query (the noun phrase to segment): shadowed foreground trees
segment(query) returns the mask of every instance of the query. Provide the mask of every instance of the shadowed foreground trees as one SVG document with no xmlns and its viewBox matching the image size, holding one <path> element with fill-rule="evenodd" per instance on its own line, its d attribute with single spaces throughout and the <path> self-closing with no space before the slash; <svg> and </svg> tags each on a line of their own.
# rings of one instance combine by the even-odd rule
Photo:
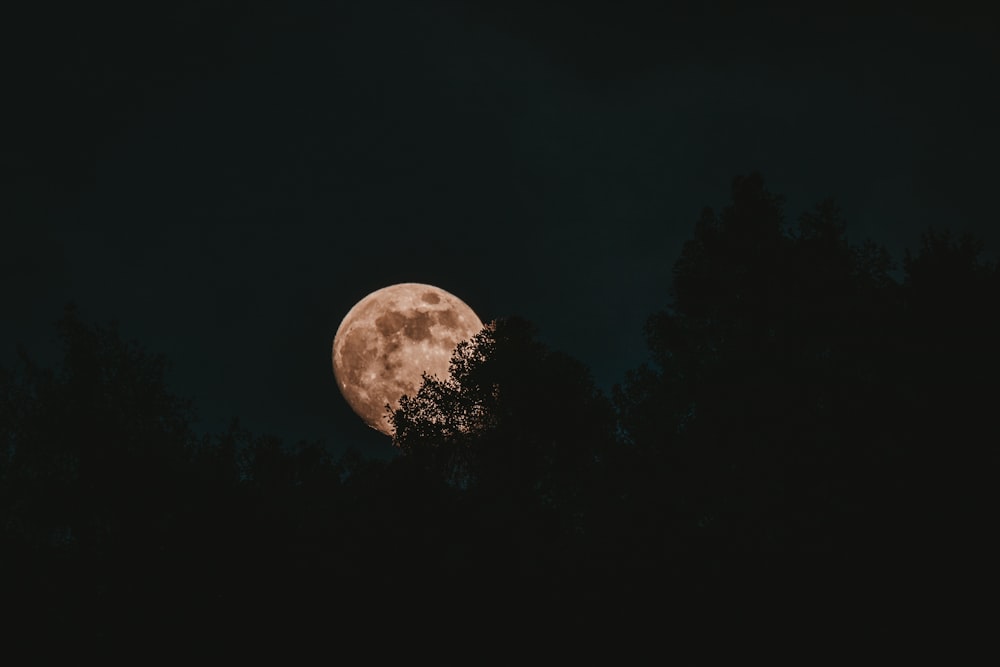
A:
<svg viewBox="0 0 1000 667">
<path fill-rule="evenodd" d="M 928 231 L 916 256 L 906 255 L 903 283 L 893 281 L 888 253 L 873 244 L 850 245 L 836 208 L 826 201 L 792 227 L 785 225 L 781 200 L 767 191 L 758 175 L 734 181 L 732 203 L 718 215 L 706 209 L 675 266 L 671 308 L 650 318 L 646 328 L 653 364 L 633 371 L 616 393 L 616 404 L 629 444 L 659 474 L 646 491 L 650 505 L 728 546 L 743 549 L 909 549 L 925 553 L 979 540 L 963 517 L 981 517 L 997 501 L 982 471 L 996 471 L 996 450 L 985 445 L 984 434 L 997 432 L 987 403 L 998 369 L 995 340 L 1000 338 L 994 311 L 999 297 L 996 265 L 980 259 L 980 245 Z"/>
<path fill-rule="evenodd" d="M 164 382 L 165 360 L 121 339 L 114 328 L 87 327 L 70 308 L 57 325 L 63 344 L 63 360 L 58 370 L 40 368 L 23 355 L 17 365 L 0 373 L 0 576 L 13 636 L 46 646 L 140 643 L 153 637 L 229 636 L 226 631 L 248 630 L 261 603 L 275 599 L 290 579 L 268 575 L 269 568 L 289 568 L 294 541 L 285 536 L 326 525 L 343 475 L 316 442 L 288 448 L 272 437 L 254 437 L 236 424 L 220 436 L 195 438 L 191 405 L 168 391 Z"/>
<path fill-rule="evenodd" d="M 458 347 L 451 363 L 449 378 L 426 377 L 416 396 L 403 398 L 391 418 L 396 432 L 394 442 L 402 452 L 423 462 L 452 483 L 493 495 L 516 495 L 556 507 L 571 502 L 610 451 L 614 441 L 614 414 L 610 402 L 596 389 L 585 365 L 534 340 L 533 326 L 517 317 L 498 320 Z"/>
<path fill-rule="evenodd" d="M 39 646 L 139 646 L 166 643 L 237 646 L 301 636 L 304 643 L 328 644 L 330 629 L 364 628 L 396 618 L 422 618 L 428 601 L 449 600 L 451 605 L 436 612 L 441 620 L 518 597 L 558 574 L 561 526 L 536 489 L 528 496 L 488 493 L 520 473 L 507 462 L 480 478 L 492 480 L 482 493 L 465 493 L 449 484 L 419 456 L 403 456 L 389 462 L 365 460 L 351 452 L 334 462 L 319 443 L 285 444 L 273 436 L 255 436 L 235 423 L 224 433 L 199 438 L 193 434 L 191 405 L 169 393 L 164 382 L 165 361 L 121 340 L 114 329 L 85 326 L 71 309 L 59 324 L 64 346 L 63 364 L 56 370 L 40 369 L 26 358 L 0 376 L 1 458 L 0 468 L 0 583 L 7 608 L 15 610 L 12 635 Z M 558 476 L 537 459 L 535 476 L 555 490 Z M 536 423 L 545 435 L 557 432 L 552 425 Z"/>
<path fill-rule="evenodd" d="M 456 350 L 447 379 L 427 377 L 415 397 L 404 397 L 391 417 L 396 431 L 394 441 L 409 462 L 452 488 L 470 523 L 454 532 L 453 538 L 474 548 L 466 557 L 476 574 L 505 584 L 509 589 L 553 587 L 546 595 L 566 595 L 588 572 L 586 547 L 594 520 L 615 502 L 608 496 L 607 468 L 616 451 L 615 420 L 611 402 L 596 388 L 585 365 L 536 341 L 534 327 L 518 316 L 496 320 Z M 588 591 L 596 591 L 603 583 L 589 582 Z"/>
<path fill-rule="evenodd" d="M 585 366 L 539 342 L 529 322 L 502 318 L 456 350 L 448 378 L 430 378 L 392 414 L 400 455 L 389 461 L 366 460 L 353 451 L 334 461 L 320 442 L 291 444 L 232 425 L 225 433 L 196 438 L 191 407 L 164 386 L 165 360 L 120 340 L 114 329 L 85 326 L 71 309 L 58 325 L 65 346 L 59 369 L 41 369 L 26 358 L 0 374 L 0 585 L 20 639 L 81 645 L 161 642 L 229 647 L 274 640 L 321 645 L 375 623 L 442 626 L 508 608 L 519 618 L 579 619 L 611 613 L 688 614 L 691 601 L 723 599 L 757 583 L 771 595 L 782 585 L 848 586 L 924 596 L 943 580 L 956 587 L 987 563 L 996 509 L 998 460 L 993 388 L 998 374 L 1000 278 L 976 241 L 928 231 L 919 249 L 903 257 L 903 280 L 894 280 L 889 255 L 873 243 L 851 244 L 836 207 L 827 201 L 789 226 L 779 199 L 755 175 L 734 180 L 732 202 L 718 214 L 706 209 L 674 267 L 670 306 L 646 323 L 651 363 L 629 372 L 610 400 L 596 389 Z"/>
</svg>

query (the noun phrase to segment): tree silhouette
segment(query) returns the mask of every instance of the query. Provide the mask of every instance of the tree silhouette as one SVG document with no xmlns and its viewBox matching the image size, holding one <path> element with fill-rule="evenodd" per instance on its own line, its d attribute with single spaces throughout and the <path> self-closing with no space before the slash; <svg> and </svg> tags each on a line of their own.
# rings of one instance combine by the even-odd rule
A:
<svg viewBox="0 0 1000 667">
<path fill-rule="evenodd" d="M 995 330 L 988 304 L 996 301 L 996 267 L 978 259 L 982 246 L 968 238 L 956 243 L 946 235 L 926 234 L 919 254 L 905 258 L 903 284 L 891 278 L 892 263 L 886 250 L 872 243 L 850 244 L 836 206 L 829 200 L 801 217 L 795 228 L 785 225 L 781 198 L 769 193 L 758 175 L 734 179 L 731 204 L 718 215 L 706 209 L 675 265 L 671 308 L 650 318 L 645 329 L 653 363 L 630 372 L 614 396 L 626 440 L 640 455 L 648 471 L 643 502 L 676 519 L 673 529 L 694 539 L 742 549 L 837 549 L 911 544 L 929 529 L 945 530 L 940 513 L 957 498 L 983 497 L 971 459 L 990 469 L 985 451 L 971 432 L 988 428 L 982 385 L 996 373 Z M 946 447 L 966 450 L 966 463 L 941 458 Z M 966 512 L 972 511 L 972 502 L 960 502 Z"/>
<path fill-rule="evenodd" d="M 163 381 L 167 361 L 121 340 L 114 328 L 86 327 L 71 307 L 56 325 L 65 349 L 62 366 L 56 371 L 39 368 L 22 353 L 19 365 L 0 377 L 0 408 L 4 457 L 0 469 L 0 489 L 5 577 L 13 577 L 26 607 L 22 621 L 39 615 L 32 630 L 45 633 L 49 623 L 64 622 L 62 630 L 96 638 L 112 631 L 110 599 L 121 602 L 152 592 L 169 581 L 140 576 L 151 563 L 150 555 L 162 552 L 165 532 L 183 507 L 184 485 L 179 483 L 192 441 L 190 404 L 168 392 Z M 76 619 L 87 600 L 96 603 L 85 618 Z"/>
<path fill-rule="evenodd" d="M 51 645 L 140 645 L 147 641 L 231 641 L 250 627 L 273 633 L 282 623 L 266 606 L 286 602 L 294 563 L 309 563 L 310 590 L 328 593 L 333 584 L 317 575 L 338 562 L 331 533 L 340 490 L 340 471 L 316 442 L 289 448 L 272 436 L 253 436 L 236 422 L 225 434 L 195 438 L 192 405 L 169 391 L 165 382 L 166 360 L 120 338 L 115 327 L 87 326 L 71 306 L 56 325 L 63 345 L 62 365 L 53 370 L 39 367 L 22 352 L 17 366 L 0 371 L 0 577 L 7 607 L 14 612 L 13 638 Z"/>
<path fill-rule="evenodd" d="M 582 474 L 599 460 L 613 441 L 613 415 L 610 403 L 595 387 L 587 369 L 577 361 L 536 341 L 534 327 L 524 319 L 514 317 L 495 321 L 470 340 L 460 343 L 451 361 L 449 378 L 426 377 L 416 396 L 402 398 L 399 409 L 390 415 L 396 430 L 394 443 L 406 454 L 427 460 L 453 482 L 498 491 L 533 495 L 555 503 L 556 495 L 568 493 L 566 479 Z"/>
<path fill-rule="evenodd" d="M 781 200 L 753 175 L 733 180 L 732 202 L 718 213 L 706 208 L 673 268 L 672 303 L 645 323 L 651 362 L 628 373 L 609 401 L 595 386 L 585 365 L 539 342 L 532 324 L 517 316 L 496 321 L 456 349 L 446 378 L 430 377 L 391 414 L 399 456 L 387 461 L 366 459 L 354 450 L 334 461 L 320 441 L 288 444 L 276 436 L 253 434 L 236 420 L 223 432 L 195 437 L 192 405 L 167 389 L 165 359 L 121 340 L 115 328 L 86 326 L 71 307 L 57 324 L 65 353 L 58 369 L 41 368 L 22 353 L 14 368 L 0 369 L 0 584 L 19 624 L 10 631 L 19 639 L 110 645 L 128 637 L 137 647 L 160 641 L 235 646 L 268 638 L 326 645 L 328 629 L 388 617 L 420 625 L 427 600 L 448 600 L 449 623 L 504 605 L 574 618 L 600 606 L 626 610 L 655 598 L 665 606 L 730 593 L 750 576 L 811 567 L 842 582 L 871 572 L 905 586 L 944 566 L 957 579 L 990 563 L 990 524 L 998 507 L 993 385 L 1000 369 L 998 317 L 1000 274 L 976 239 L 930 230 L 903 260 L 900 281 L 885 249 L 871 242 L 851 243 L 837 207 L 827 200 L 788 225 Z"/>
<path fill-rule="evenodd" d="M 580 564 L 580 547 L 597 531 L 608 511 L 607 500 L 611 488 L 606 471 L 609 458 L 614 456 L 614 417 L 611 402 L 598 391 L 583 364 L 536 341 L 534 327 L 520 317 L 497 320 L 455 350 L 448 379 L 426 377 L 416 396 L 403 398 L 391 418 L 396 429 L 395 442 L 407 459 L 463 491 L 457 498 L 466 520 L 455 526 L 455 535 L 470 548 L 465 557 L 478 576 L 489 576 L 499 583 L 498 594 L 551 585 L 553 580 L 565 580 Z"/>
<path fill-rule="evenodd" d="M 905 277 L 899 294 L 902 303 L 901 336 L 891 358 L 898 383 L 899 438 L 908 475 L 906 487 L 916 509 L 911 520 L 913 532 L 926 535 L 929 527 L 943 531 L 940 546 L 983 541 L 978 526 L 1000 506 L 992 478 L 1000 463 L 996 448 L 990 443 L 997 438 L 992 388 L 1000 371 L 1000 354 L 995 343 L 1000 337 L 1000 320 L 994 315 L 1000 296 L 997 263 L 983 259 L 983 243 L 967 235 L 956 239 L 950 232 L 926 231 L 917 252 L 904 255 Z M 982 545 L 973 548 L 981 553 Z"/>
<path fill-rule="evenodd" d="M 865 361 L 853 355 L 861 337 L 888 332 L 869 319 L 878 315 L 877 309 L 865 309 L 865 300 L 884 301 L 883 295 L 871 294 L 887 284 L 888 263 L 879 248 L 851 249 L 835 206 L 827 201 L 802 218 L 796 231 L 785 226 L 782 199 L 766 191 L 759 175 L 734 179 L 731 204 L 718 215 L 707 208 L 674 266 L 673 308 L 649 318 L 646 331 L 655 367 L 632 372 L 616 395 L 625 431 L 641 448 L 652 449 L 672 493 L 660 502 L 703 535 L 722 535 L 733 544 L 756 548 L 780 548 L 829 535 L 829 522 L 821 515 L 850 492 L 824 488 L 823 482 L 839 478 L 832 470 L 845 466 L 843 440 L 855 437 L 844 432 L 847 407 L 838 389 L 855 383 L 843 374 L 863 373 L 850 365 Z"/>
<path fill-rule="evenodd" d="M 39 545 L 61 533 L 66 541 L 97 549 L 119 531 L 145 531 L 147 522 L 136 521 L 132 512 L 157 507 L 165 510 L 172 499 L 168 489 L 193 440 L 191 404 L 167 392 L 163 379 L 166 361 L 120 339 L 114 329 L 86 328 L 71 307 L 57 325 L 65 349 L 64 362 L 58 373 L 38 367 L 22 354 L 19 369 L 4 372 L 2 390 L 6 457 L 3 476 L 6 491 L 17 496 L 17 501 L 4 504 L 13 513 L 6 517 L 5 526 L 31 526 L 20 538 Z"/>
</svg>

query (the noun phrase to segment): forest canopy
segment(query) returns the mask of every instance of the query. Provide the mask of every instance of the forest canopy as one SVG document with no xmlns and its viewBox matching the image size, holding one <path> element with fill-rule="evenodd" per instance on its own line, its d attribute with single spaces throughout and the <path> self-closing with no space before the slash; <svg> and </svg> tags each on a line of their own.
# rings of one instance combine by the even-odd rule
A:
<svg viewBox="0 0 1000 667">
<path fill-rule="evenodd" d="M 339 611 L 372 613 L 389 598 L 413 612 L 414 601 L 447 594 L 457 611 L 490 601 L 543 599 L 568 608 L 585 598 L 621 602 L 662 586 L 678 593 L 743 567 L 753 553 L 779 556 L 907 553 L 910 561 L 986 552 L 982 521 L 996 510 L 997 436 L 991 389 L 998 374 L 1000 275 L 978 240 L 932 229 L 901 261 L 902 280 L 887 250 L 869 241 L 852 242 L 836 204 L 827 200 L 789 224 L 782 200 L 755 174 L 734 179 L 730 202 L 719 212 L 706 208 L 673 265 L 672 286 L 645 325 L 649 362 L 628 372 L 608 396 L 597 389 L 585 364 L 540 342 L 533 324 L 518 316 L 499 318 L 456 349 L 447 378 L 431 377 L 391 415 L 399 455 L 389 460 L 367 459 L 354 450 L 335 458 L 323 441 L 287 443 L 277 436 L 251 434 L 236 420 L 223 434 L 195 435 L 193 405 L 167 389 L 164 358 L 122 340 L 115 327 L 88 326 L 71 307 L 57 324 L 64 353 L 59 368 L 41 368 L 25 355 L 0 373 L 0 575 L 27 637 L 57 636 L 101 644 L 120 634 L 146 639 L 182 632 L 225 643 L 250 629 L 277 633 L 322 622 L 304 610 L 336 598 Z"/>
</svg>

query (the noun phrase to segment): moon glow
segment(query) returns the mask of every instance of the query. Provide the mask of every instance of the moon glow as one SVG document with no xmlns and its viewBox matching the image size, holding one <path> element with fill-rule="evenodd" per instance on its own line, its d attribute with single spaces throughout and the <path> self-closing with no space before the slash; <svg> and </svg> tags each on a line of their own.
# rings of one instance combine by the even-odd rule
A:
<svg viewBox="0 0 1000 667">
<path fill-rule="evenodd" d="M 452 294 L 434 286 L 417 283 L 402 283 L 380 289 L 363 298 L 345 316 L 334 336 L 332 354 L 333 371 L 340 391 L 353 410 L 371 427 L 389 436 L 394 433 L 385 411 L 386 404 L 397 410 L 402 395 L 415 395 L 422 381 L 422 372 L 445 378 L 454 349 L 460 341 L 471 338 L 483 328 L 482 322 L 470 307 Z"/>
</svg>

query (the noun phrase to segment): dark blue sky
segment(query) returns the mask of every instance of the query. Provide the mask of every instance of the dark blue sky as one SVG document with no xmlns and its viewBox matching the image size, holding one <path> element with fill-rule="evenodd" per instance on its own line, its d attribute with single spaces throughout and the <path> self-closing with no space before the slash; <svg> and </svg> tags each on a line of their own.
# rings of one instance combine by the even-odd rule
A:
<svg viewBox="0 0 1000 667">
<path fill-rule="evenodd" d="M 1000 245 L 994 204 L 1000 148 L 997 23 L 985 14 L 890 9 L 869 3 L 819 11 L 732 3 L 587 3 L 350 1 L 285 3 L 283 7 L 191 0 L 143 7 L 28 9 L 6 23 L 13 110 L 10 149 L 4 157 L 4 237 L 0 293 L 5 307 L 0 363 L 10 364 L 17 340 L 41 357 L 52 352 L 53 322 L 72 298 L 91 321 L 120 320 L 123 335 L 171 358 L 174 389 L 196 400 L 204 428 L 219 428 L 237 414 L 250 429 L 385 452 L 386 442 L 355 419 L 333 384 L 329 346 L 340 319 L 355 302 L 374 289 L 402 280 L 434 283 L 464 299 L 484 319 L 518 313 L 537 323 L 543 339 L 587 363 L 605 389 L 646 357 L 641 330 L 646 316 L 668 304 L 671 267 L 703 206 L 724 207 L 732 176 L 760 170 L 771 190 L 787 196 L 789 220 L 828 195 L 840 202 L 852 240 L 869 237 L 888 246 L 898 260 L 929 224 L 978 233 L 993 251 Z"/>
</svg>

